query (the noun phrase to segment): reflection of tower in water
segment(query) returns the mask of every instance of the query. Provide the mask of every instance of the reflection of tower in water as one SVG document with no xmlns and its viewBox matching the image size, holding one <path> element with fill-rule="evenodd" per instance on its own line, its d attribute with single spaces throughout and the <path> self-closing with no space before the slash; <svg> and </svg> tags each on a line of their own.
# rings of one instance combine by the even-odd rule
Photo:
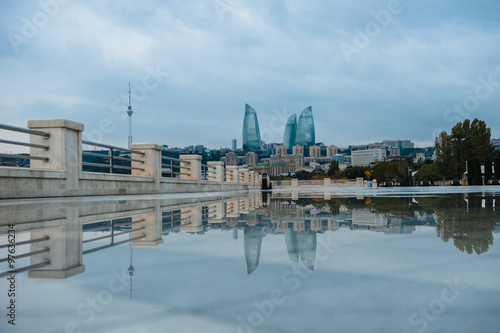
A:
<svg viewBox="0 0 500 333">
<path fill-rule="evenodd" d="M 309 230 L 304 232 L 296 232 L 290 227 L 285 233 L 285 240 L 288 254 L 291 260 L 295 263 L 299 263 L 299 257 L 303 264 L 310 270 L 314 270 L 315 259 L 317 244 L 316 237 L 316 233 Z"/>
<path fill-rule="evenodd" d="M 129 274 L 130 278 L 130 299 L 132 299 L 132 286 L 133 274 L 135 270 L 133 264 L 133 248 L 131 242 L 130 245 L 130 265 L 128 269 Z"/>
<path fill-rule="evenodd" d="M 285 233 L 285 241 L 289 257 L 295 263 L 299 263 L 299 259 L 309 270 L 314 270 L 317 245 L 316 233 L 310 230 L 299 232 L 294 231 L 291 226 Z M 265 225 L 251 226 L 246 225 L 244 229 L 244 249 L 248 275 L 254 272 L 257 268 L 259 264 L 260 254 L 262 242 L 267 227 Z"/>
</svg>

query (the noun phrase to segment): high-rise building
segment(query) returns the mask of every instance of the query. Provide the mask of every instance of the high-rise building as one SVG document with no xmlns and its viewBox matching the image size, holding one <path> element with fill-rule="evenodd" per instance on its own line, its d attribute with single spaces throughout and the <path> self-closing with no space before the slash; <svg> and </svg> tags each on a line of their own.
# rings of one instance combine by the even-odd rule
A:
<svg viewBox="0 0 500 333">
<path fill-rule="evenodd" d="M 334 145 L 329 145 L 331 146 L 326 147 L 326 157 L 331 157 L 337 154 L 338 152 L 338 147 Z"/>
<path fill-rule="evenodd" d="M 236 151 L 237 149 L 237 141 L 234 137 L 234 139 L 232 139 L 232 146 L 231 144 L 232 151 Z"/>
<path fill-rule="evenodd" d="M 226 154 L 225 162 L 226 166 L 237 166 L 238 164 L 238 157 L 236 153 L 234 152 L 230 152 Z"/>
<path fill-rule="evenodd" d="M 312 157 L 319 158 L 321 155 L 321 147 L 316 145 L 314 145 L 309 147 L 309 156 Z"/>
<path fill-rule="evenodd" d="M 280 156 L 281 155 L 287 155 L 287 146 L 283 145 L 280 145 L 276 146 L 276 155 Z"/>
<path fill-rule="evenodd" d="M 305 146 L 310 146 L 315 144 L 315 134 L 314 121 L 312 111 L 312 107 L 310 106 L 304 109 L 300 115 L 297 126 L 297 130 L 295 144 Z"/>
<path fill-rule="evenodd" d="M 388 148 L 394 147 L 398 147 L 401 149 L 414 148 L 414 144 L 409 140 L 383 140 L 383 145 L 387 147 Z"/>
<path fill-rule="evenodd" d="M 255 165 L 259 163 L 259 156 L 254 152 L 247 152 L 245 155 L 245 164 L 250 165 Z"/>
<path fill-rule="evenodd" d="M 386 149 L 372 149 L 370 150 L 360 150 L 351 152 L 351 164 L 354 166 L 367 166 L 372 163 L 380 161 L 386 157 Z"/>
<path fill-rule="evenodd" d="M 243 127 L 243 147 L 244 151 L 262 152 L 262 144 L 259 127 L 258 120 L 256 112 L 252 107 L 245 103 L 245 113 Z"/>
<path fill-rule="evenodd" d="M 304 147 L 300 145 L 294 145 L 293 148 L 293 155 L 304 155 Z"/>
<path fill-rule="evenodd" d="M 294 145 L 295 145 L 297 126 L 297 118 L 296 114 L 294 114 L 288 118 L 284 134 L 283 145 L 287 147 L 288 151 L 292 151 Z"/>
</svg>

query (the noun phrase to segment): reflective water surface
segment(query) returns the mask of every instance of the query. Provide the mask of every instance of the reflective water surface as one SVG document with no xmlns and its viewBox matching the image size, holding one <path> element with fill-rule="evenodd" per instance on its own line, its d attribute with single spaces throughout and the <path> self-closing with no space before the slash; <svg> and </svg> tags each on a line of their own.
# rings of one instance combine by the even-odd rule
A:
<svg viewBox="0 0 500 333">
<path fill-rule="evenodd" d="M 7 245 L 9 229 L 14 229 L 16 237 L 15 269 L 45 263 L 43 267 L 15 273 L 15 297 L 8 296 L 10 274 L 2 278 L 0 296 L 3 313 L 0 323 L 0 332 L 471 332 L 498 332 L 500 324 L 500 250 L 498 246 L 500 191 L 491 186 L 470 192 L 447 193 L 418 191 L 319 193 L 276 193 L 259 192 L 205 195 L 116 197 L 35 201 L 0 202 L 0 242 Z M 15 326 L 8 323 L 9 303 L 15 298 Z M 0 264 L 0 272 L 12 270 L 6 260 Z M 7 257 L 8 247 L 0 249 L 0 258 Z M 35 252 L 31 257 L 20 258 L 21 254 Z M 20 242 L 34 240 L 30 245 Z"/>
</svg>

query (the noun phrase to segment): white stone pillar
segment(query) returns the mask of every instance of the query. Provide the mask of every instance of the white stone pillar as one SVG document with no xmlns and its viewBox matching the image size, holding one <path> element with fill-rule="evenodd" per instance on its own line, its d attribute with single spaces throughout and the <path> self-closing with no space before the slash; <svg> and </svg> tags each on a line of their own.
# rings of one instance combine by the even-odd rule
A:
<svg viewBox="0 0 500 333">
<path fill-rule="evenodd" d="M 202 216 L 201 205 L 197 204 L 188 208 L 181 208 L 181 219 L 188 218 L 182 221 L 182 225 L 180 229 L 183 232 L 198 232 L 203 230 L 202 223 Z"/>
<path fill-rule="evenodd" d="M 324 182 L 323 186 L 326 187 L 330 187 L 331 183 L 331 179 L 329 178 L 324 178 Z"/>
<path fill-rule="evenodd" d="M 42 119 L 38 120 L 28 120 L 27 126 L 31 129 L 50 132 L 50 138 L 34 135 L 30 135 L 30 143 L 49 146 L 48 150 L 30 147 L 30 155 L 49 158 L 48 162 L 40 160 L 30 160 L 30 167 L 33 169 L 53 170 L 65 172 L 67 179 L 65 186 L 67 190 L 77 190 L 82 168 L 82 131 L 85 129 L 83 124 L 64 119 Z"/>
<path fill-rule="evenodd" d="M 137 168 L 141 168 L 145 170 L 132 169 L 132 175 L 151 177 L 153 177 L 155 184 L 155 188 L 159 189 L 161 176 L 161 156 L 162 146 L 152 143 L 134 143 L 130 145 L 132 150 L 142 151 L 146 155 L 142 156 L 139 154 L 132 154 L 132 158 L 135 159 L 144 161 L 144 163 L 132 161 L 132 167 Z"/>
<path fill-rule="evenodd" d="M 226 182 L 229 182 L 239 184 L 239 167 L 237 166 L 226 166 Z"/>
<path fill-rule="evenodd" d="M 218 202 L 220 203 L 212 204 L 208 205 L 209 217 L 208 223 L 222 223 L 225 221 L 224 217 L 223 202 Z"/>
<path fill-rule="evenodd" d="M 47 259 L 50 260 L 50 265 L 42 268 L 28 271 L 28 277 L 34 279 L 65 279 L 81 273 L 85 271 L 85 267 L 83 264 L 82 239 L 82 228 L 79 222 L 79 217 L 78 208 L 68 208 L 66 214 L 66 220 L 63 226 L 33 231 L 30 234 L 32 239 L 42 238 L 48 236 L 48 240 L 31 244 L 30 249 L 31 252 L 42 250 L 48 247 L 51 251 L 29 257 L 31 265 L 39 263 Z"/>
<path fill-rule="evenodd" d="M 211 170 L 216 172 L 214 173 L 209 173 L 209 180 L 218 182 L 222 184 L 224 179 L 224 164 L 223 162 L 215 161 L 211 161 L 207 162 L 208 167 L 212 167 L 216 168 Z"/>
<path fill-rule="evenodd" d="M 246 184 L 250 183 L 249 182 L 249 172 L 248 168 L 240 168 L 239 170 L 241 178 L 241 180 L 240 181 Z"/>
<path fill-rule="evenodd" d="M 139 237 L 144 233 L 145 237 L 139 240 L 133 241 L 131 244 L 132 247 L 153 247 L 159 245 L 163 243 L 162 234 L 162 215 L 160 206 L 160 202 L 157 200 L 155 203 L 154 211 L 150 213 L 143 214 L 132 217 L 132 222 L 135 221 L 144 220 L 143 222 L 137 223 L 132 225 L 132 229 L 137 231 L 132 232 L 132 238 Z M 144 227 L 146 229 L 137 230 Z"/>
<path fill-rule="evenodd" d="M 202 157 L 199 155 L 180 155 L 181 165 L 181 172 L 187 174 L 181 174 L 181 179 L 187 179 L 195 181 L 200 185 L 201 179 L 201 165 Z M 189 169 L 183 169 L 187 167 Z"/>
<path fill-rule="evenodd" d="M 363 179 L 364 181 L 363 177 L 357 177 L 356 179 L 357 187 L 361 187 L 362 189 L 363 185 Z"/>
<path fill-rule="evenodd" d="M 291 182 L 291 186 L 295 188 L 296 187 L 298 187 L 298 179 L 292 178 Z"/>
</svg>

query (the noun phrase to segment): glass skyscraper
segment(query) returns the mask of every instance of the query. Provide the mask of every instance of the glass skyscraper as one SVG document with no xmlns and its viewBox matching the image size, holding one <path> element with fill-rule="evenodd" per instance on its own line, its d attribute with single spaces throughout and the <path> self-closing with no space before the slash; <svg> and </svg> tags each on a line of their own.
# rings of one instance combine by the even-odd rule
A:
<svg viewBox="0 0 500 333">
<path fill-rule="evenodd" d="M 310 106 L 303 110 L 299 118 L 297 126 L 297 130 L 295 144 L 305 146 L 310 146 L 315 144 L 315 134 L 314 121 L 312 113 L 312 107 Z"/>
<path fill-rule="evenodd" d="M 262 152 L 262 144 L 259 127 L 258 120 L 256 112 L 252 107 L 245 103 L 245 113 L 243 125 L 243 147 L 244 151 Z"/>
<path fill-rule="evenodd" d="M 285 132 L 284 131 L 283 145 L 287 147 L 287 151 L 291 152 L 295 143 L 296 138 L 297 122 L 297 118 L 296 114 L 294 114 L 288 118 L 286 125 Z"/>
</svg>

